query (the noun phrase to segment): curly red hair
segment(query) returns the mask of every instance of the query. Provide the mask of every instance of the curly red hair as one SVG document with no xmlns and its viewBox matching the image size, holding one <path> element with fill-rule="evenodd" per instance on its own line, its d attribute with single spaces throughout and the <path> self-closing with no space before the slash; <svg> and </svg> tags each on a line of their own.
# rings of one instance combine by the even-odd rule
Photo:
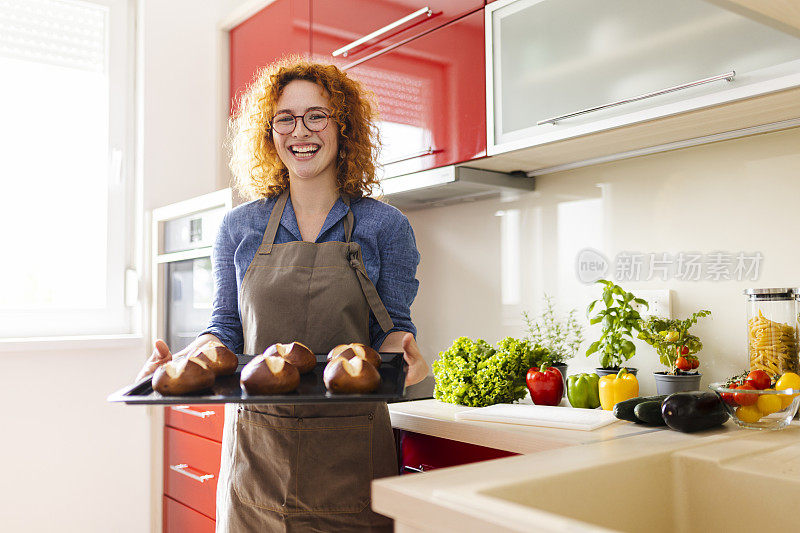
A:
<svg viewBox="0 0 800 533">
<path fill-rule="evenodd" d="M 339 191 L 355 197 L 371 194 L 378 183 L 375 164 L 379 142 L 376 124 L 376 107 L 371 100 L 373 94 L 334 65 L 315 63 L 299 57 L 288 57 L 260 69 L 242 97 L 230 121 L 231 137 L 231 155 L 229 166 L 233 174 L 235 187 L 242 196 L 250 200 L 276 196 L 288 188 L 289 182 L 288 170 L 279 158 L 269 130 L 269 123 L 274 114 L 278 100 L 283 90 L 292 80 L 303 80 L 314 82 L 327 91 L 332 111 L 331 119 L 338 129 L 337 179 Z"/>
</svg>

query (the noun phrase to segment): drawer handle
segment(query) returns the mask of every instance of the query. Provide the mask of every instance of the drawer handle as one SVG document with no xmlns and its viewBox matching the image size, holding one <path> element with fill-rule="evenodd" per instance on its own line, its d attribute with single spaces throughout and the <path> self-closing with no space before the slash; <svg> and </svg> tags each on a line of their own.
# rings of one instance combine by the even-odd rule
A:
<svg viewBox="0 0 800 533">
<path fill-rule="evenodd" d="M 559 116 L 537 122 L 537 126 L 550 123 L 554 124 L 559 121 L 604 109 L 653 97 L 688 88 L 713 82 L 723 80 L 732 81 L 735 76 L 735 71 L 731 71 L 726 73 L 707 78 L 702 79 L 653 92 L 598 106 Z"/>
<path fill-rule="evenodd" d="M 213 411 L 199 411 L 192 409 L 187 405 L 179 405 L 175 406 L 171 406 L 171 409 L 177 412 L 193 416 L 204 419 L 215 415 L 216 413 Z"/>
<path fill-rule="evenodd" d="M 174 471 L 178 473 L 202 483 L 215 477 L 213 474 L 209 474 L 197 475 L 185 470 L 190 467 L 186 464 L 178 464 L 176 465 L 170 465 L 169 468 Z"/>
<path fill-rule="evenodd" d="M 419 17 L 423 15 L 430 17 L 433 13 L 430 7 L 426 6 L 404 17 L 354 41 L 330 53 L 334 58 L 339 56 L 346 57 L 351 49 L 387 33 L 393 29 Z"/>
<path fill-rule="evenodd" d="M 403 466 L 404 470 L 406 471 L 418 473 L 423 473 L 434 468 L 429 465 L 421 464 L 417 467 L 414 467 L 406 465 Z"/>
<path fill-rule="evenodd" d="M 383 166 L 389 165 L 413 159 L 420 157 L 437 153 L 444 151 L 442 150 L 435 149 L 429 146 L 428 148 L 419 152 L 383 163 Z"/>
</svg>

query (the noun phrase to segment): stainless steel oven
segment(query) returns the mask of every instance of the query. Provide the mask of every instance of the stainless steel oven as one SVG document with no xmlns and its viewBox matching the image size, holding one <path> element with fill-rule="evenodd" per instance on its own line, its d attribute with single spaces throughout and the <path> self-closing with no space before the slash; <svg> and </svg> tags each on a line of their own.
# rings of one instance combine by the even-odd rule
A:
<svg viewBox="0 0 800 533">
<path fill-rule="evenodd" d="M 153 312 L 154 338 L 163 338 L 173 353 L 185 348 L 208 324 L 211 313 L 214 285 L 211 261 L 212 248 L 223 216 L 232 206 L 232 193 L 230 188 L 153 210 Z"/>
</svg>

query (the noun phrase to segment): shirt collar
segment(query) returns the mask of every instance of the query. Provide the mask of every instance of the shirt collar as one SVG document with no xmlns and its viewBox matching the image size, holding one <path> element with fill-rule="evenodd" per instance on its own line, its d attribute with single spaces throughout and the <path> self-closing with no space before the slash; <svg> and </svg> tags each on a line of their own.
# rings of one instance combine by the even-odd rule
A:
<svg viewBox="0 0 800 533">
<path fill-rule="evenodd" d="M 345 216 L 349 209 L 339 196 L 329 212 L 319 234 L 316 237 L 315 242 Z M 290 196 L 283 211 L 280 224 L 298 240 L 302 240 L 301 234 Z"/>
</svg>

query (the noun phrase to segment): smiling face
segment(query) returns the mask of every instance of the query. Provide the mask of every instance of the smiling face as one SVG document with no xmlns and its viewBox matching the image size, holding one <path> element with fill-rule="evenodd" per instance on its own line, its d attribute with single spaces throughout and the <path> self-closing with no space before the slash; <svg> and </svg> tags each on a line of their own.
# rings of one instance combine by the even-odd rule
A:
<svg viewBox="0 0 800 533">
<path fill-rule="evenodd" d="M 338 149 L 338 137 L 336 124 L 331 117 L 325 129 L 316 132 L 308 130 L 300 117 L 310 109 L 320 109 L 329 115 L 334 111 L 330 106 L 327 92 L 317 84 L 306 80 L 294 80 L 286 85 L 277 102 L 275 115 L 286 112 L 298 116 L 294 131 L 284 135 L 272 130 L 272 138 L 278 155 L 288 170 L 290 180 L 319 180 L 336 182 L 336 160 Z"/>
</svg>

